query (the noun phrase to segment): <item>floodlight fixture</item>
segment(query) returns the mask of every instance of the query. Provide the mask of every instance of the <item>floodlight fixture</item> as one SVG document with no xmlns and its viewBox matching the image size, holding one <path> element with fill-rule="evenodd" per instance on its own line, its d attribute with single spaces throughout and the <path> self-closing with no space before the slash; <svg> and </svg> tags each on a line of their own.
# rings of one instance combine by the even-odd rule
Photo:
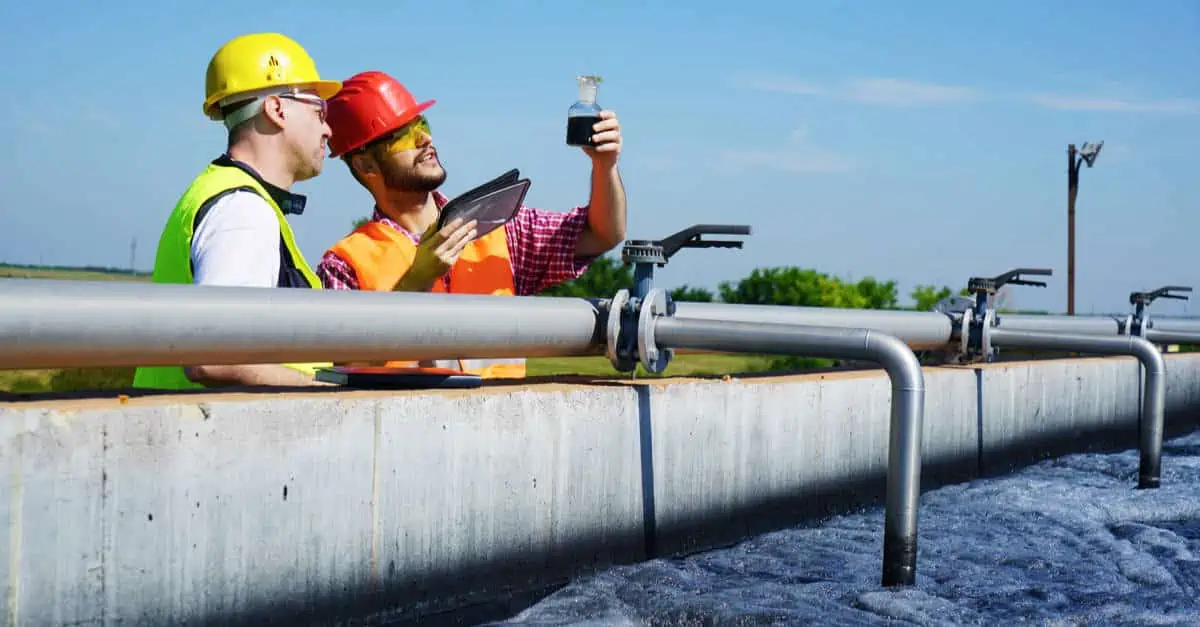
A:
<svg viewBox="0 0 1200 627">
<path fill-rule="evenodd" d="M 1099 154 L 1104 142 L 1101 141 L 1096 143 L 1086 142 L 1084 143 L 1079 151 L 1080 156 L 1090 169 L 1091 168 Z"/>
</svg>

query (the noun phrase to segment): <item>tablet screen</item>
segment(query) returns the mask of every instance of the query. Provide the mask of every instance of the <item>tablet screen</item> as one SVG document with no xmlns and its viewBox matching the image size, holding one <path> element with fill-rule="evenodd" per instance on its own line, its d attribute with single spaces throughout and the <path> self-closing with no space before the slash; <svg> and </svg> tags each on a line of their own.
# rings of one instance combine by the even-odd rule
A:
<svg viewBox="0 0 1200 627">
<path fill-rule="evenodd" d="M 453 202 L 444 207 L 439 220 L 439 228 L 457 218 L 461 218 L 464 223 L 473 220 L 477 221 L 477 237 L 484 236 L 513 218 L 522 204 L 531 181 L 525 179 L 486 194 L 478 198 L 465 201 L 460 204 Z"/>
</svg>

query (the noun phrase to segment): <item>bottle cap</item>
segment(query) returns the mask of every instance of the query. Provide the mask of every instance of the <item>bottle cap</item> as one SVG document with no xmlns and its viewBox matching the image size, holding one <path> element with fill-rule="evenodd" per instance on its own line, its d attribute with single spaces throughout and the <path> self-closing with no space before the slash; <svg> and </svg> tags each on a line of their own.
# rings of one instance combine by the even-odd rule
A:
<svg viewBox="0 0 1200 627">
<path fill-rule="evenodd" d="M 595 102 L 598 90 L 598 86 L 603 80 L 600 76 L 588 75 L 581 75 L 576 77 L 579 84 L 579 101 L 590 104 Z"/>
</svg>

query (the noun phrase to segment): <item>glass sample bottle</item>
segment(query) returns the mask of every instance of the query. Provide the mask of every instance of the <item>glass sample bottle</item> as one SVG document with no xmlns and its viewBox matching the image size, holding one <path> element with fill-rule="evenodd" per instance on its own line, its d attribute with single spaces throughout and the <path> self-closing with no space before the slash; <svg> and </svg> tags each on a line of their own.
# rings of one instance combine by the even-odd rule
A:
<svg viewBox="0 0 1200 627">
<path fill-rule="evenodd" d="M 598 76 L 578 76 L 579 90 L 578 100 L 569 108 L 568 113 L 566 144 L 570 146 L 595 146 L 592 140 L 593 130 L 593 125 L 599 122 L 601 109 L 596 102 L 598 84 L 603 80 Z"/>
</svg>

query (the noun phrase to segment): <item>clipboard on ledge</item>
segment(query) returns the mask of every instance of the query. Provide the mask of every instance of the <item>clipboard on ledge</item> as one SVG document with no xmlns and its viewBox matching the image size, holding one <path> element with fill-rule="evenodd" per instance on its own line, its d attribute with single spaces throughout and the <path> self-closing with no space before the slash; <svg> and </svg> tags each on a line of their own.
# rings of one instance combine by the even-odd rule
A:
<svg viewBox="0 0 1200 627">
<path fill-rule="evenodd" d="M 514 217 L 521 206 L 531 184 L 530 179 L 521 179 L 517 169 L 513 169 L 496 178 L 462 194 L 449 201 L 442 209 L 437 224 L 438 230 L 458 217 L 465 223 L 474 219 L 477 223 L 477 239 L 502 226 Z"/>
</svg>

